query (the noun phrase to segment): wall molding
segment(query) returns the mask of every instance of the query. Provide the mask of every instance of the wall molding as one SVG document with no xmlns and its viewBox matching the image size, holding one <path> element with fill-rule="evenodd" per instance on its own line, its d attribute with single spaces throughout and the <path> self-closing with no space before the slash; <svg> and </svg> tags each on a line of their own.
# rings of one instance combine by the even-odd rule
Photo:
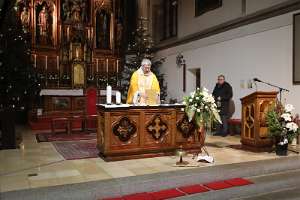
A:
<svg viewBox="0 0 300 200">
<path fill-rule="evenodd" d="M 158 51 L 170 48 L 202 39 L 208 37 L 240 27 L 264 20 L 270 18 L 285 14 L 296 10 L 300 9 L 300 0 L 290 0 L 288 1 L 271 7 L 251 14 L 243 16 L 233 20 L 220 24 L 199 32 L 189 35 L 179 39 L 173 39 L 168 41 L 162 42 L 155 46 L 155 51 Z"/>
</svg>

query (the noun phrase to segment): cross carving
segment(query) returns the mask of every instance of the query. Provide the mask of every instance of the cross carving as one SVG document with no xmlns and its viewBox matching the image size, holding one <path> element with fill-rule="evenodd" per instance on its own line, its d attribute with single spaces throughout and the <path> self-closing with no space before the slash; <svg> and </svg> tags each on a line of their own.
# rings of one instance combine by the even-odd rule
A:
<svg viewBox="0 0 300 200">
<path fill-rule="evenodd" d="M 147 127 L 148 132 L 150 133 L 155 140 L 159 140 L 167 131 L 168 128 L 166 124 L 161 120 L 160 116 L 155 116 L 155 118 L 151 121 Z"/>
</svg>

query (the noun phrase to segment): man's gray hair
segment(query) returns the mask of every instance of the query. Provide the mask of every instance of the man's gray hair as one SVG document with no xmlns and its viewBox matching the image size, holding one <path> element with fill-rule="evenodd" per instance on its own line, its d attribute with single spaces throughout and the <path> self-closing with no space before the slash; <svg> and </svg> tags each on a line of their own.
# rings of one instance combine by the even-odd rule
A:
<svg viewBox="0 0 300 200">
<path fill-rule="evenodd" d="M 141 63 L 142 67 L 144 65 L 150 65 L 151 67 L 151 61 L 148 59 L 143 59 Z"/>
</svg>

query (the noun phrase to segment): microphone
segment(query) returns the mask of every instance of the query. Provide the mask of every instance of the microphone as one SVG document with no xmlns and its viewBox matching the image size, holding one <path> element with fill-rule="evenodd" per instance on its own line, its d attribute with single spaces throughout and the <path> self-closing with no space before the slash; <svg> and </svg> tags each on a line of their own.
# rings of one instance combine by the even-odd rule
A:
<svg viewBox="0 0 300 200">
<path fill-rule="evenodd" d="M 257 78 L 253 78 L 253 81 L 258 82 L 263 82 L 261 80 Z"/>
</svg>

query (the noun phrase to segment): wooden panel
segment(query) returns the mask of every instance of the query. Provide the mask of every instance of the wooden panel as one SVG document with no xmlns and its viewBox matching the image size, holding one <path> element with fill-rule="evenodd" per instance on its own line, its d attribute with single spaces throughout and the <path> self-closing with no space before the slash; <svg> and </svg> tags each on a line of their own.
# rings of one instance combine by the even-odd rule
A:
<svg viewBox="0 0 300 200">
<path fill-rule="evenodd" d="M 109 124 L 111 124 L 111 130 L 110 135 L 111 139 L 110 142 L 110 146 L 111 150 L 122 150 L 122 149 L 126 150 L 139 147 L 140 143 L 140 139 L 139 141 L 140 136 L 138 133 L 140 132 L 139 123 L 139 113 L 120 113 L 116 112 L 118 113 L 111 113 L 111 116 Z"/>
<path fill-rule="evenodd" d="M 86 102 L 86 97 L 74 97 L 72 103 L 72 110 L 85 110 Z"/>
<path fill-rule="evenodd" d="M 272 140 L 268 136 L 267 130 L 268 130 L 265 118 L 266 113 L 271 105 L 276 101 L 277 92 L 255 92 L 241 99 L 242 103 L 242 126 L 241 141 L 245 148 L 248 148 L 255 151 L 269 151 L 273 144 Z"/>
<path fill-rule="evenodd" d="M 144 132 L 145 132 L 143 140 L 144 140 L 144 145 L 147 146 L 154 146 L 158 148 L 162 148 L 166 147 L 171 146 L 171 140 L 172 134 L 171 136 L 172 128 L 172 113 L 170 112 L 159 112 L 161 113 L 155 112 L 145 112 L 145 128 Z"/>
</svg>

